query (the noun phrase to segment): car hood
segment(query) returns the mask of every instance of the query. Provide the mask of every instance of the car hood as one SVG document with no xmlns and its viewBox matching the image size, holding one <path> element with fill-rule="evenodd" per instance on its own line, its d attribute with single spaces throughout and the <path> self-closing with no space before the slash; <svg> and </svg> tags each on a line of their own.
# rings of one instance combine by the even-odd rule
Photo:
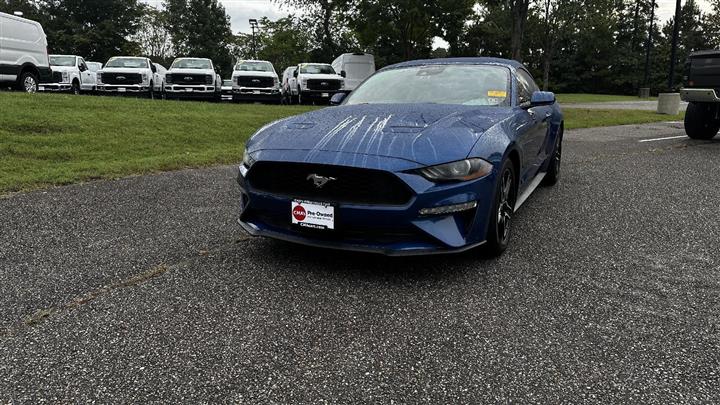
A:
<svg viewBox="0 0 720 405">
<path fill-rule="evenodd" d="M 512 109 L 508 107 L 494 107 L 426 104 L 403 104 L 399 105 L 364 105 L 331 107 L 273 123 L 258 131 L 247 144 L 247 150 L 252 154 L 264 150 L 280 150 L 305 151 L 301 154 L 293 153 L 306 161 L 312 161 L 317 154 L 327 152 L 397 158 L 426 165 L 430 165 L 464 159 L 487 129 L 512 115 Z"/>
<path fill-rule="evenodd" d="M 75 67 L 59 66 L 51 66 L 52 71 L 55 72 L 68 72 L 75 71 L 79 70 Z"/>
<path fill-rule="evenodd" d="M 345 79 L 341 76 L 336 74 L 300 74 L 301 78 L 304 79 L 329 80 L 343 80 Z"/>
<path fill-rule="evenodd" d="M 166 74 L 188 74 L 205 75 L 209 75 L 213 76 L 217 73 L 210 69 L 170 69 L 168 70 L 167 70 Z"/>
<path fill-rule="evenodd" d="M 150 70 L 149 68 L 105 68 L 100 71 L 100 72 L 107 73 L 122 73 L 126 72 L 137 73 L 144 73 Z"/>
<path fill-rule="evenodd" d="M 266 72 L 246 71 L 234 71 L 232 77 L 245 76 L 250 77 L 267 77 L 276 78 L 278 77 L 276 73 L 272 72 Z"/>
</svg>

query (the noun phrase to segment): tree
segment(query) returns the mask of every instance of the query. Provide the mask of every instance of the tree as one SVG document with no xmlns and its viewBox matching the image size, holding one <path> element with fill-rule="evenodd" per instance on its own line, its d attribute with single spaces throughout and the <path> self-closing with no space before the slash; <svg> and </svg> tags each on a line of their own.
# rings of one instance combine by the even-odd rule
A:
<svg viewBox="0 0 720 405">
<path fill-rule="evenodd" d="M 177 56 L 210 58 L 222 74 L 232 71 L 233 60 L 230 53 L 233 39 L 229 18 L 226 13 L 224 7 L 216 0 L 166 0 L 164 4 L 167 13 L 166 28 L 172 39 L 172 44 Z"/>
<path fill-rule="evenodd" d="M 39 4 L 40 18 L 48 37 L 49 50 L 54 53 L 61 53 L 82 55 L 89 60 L 105 61 L 112 56 L 128 54 L 136 54 L 138 50 L 137 44 L 128 38 L 136 33 L 143 10 L 137 0 L 41 0 Z"/>
<path fill-rule="evenodd" d="M 150 6 L 144 6 L 143 15 L 140 20 L 138 32 L 132 38 L 139 46 L 140 52 L 144 55 L 159 63 L 169 64 L 173 55 L 172 41 L 170 33 L 167 29 L 167 13 Z"/>
<path fill-rule="evenodd" d="M 510 0 L 512 19 L 513 17 L 511 36 L 511 58 L 518 61 L 522 61 L 523 39 L 525 31 L 525 27 L 527 20 L 530 0 Z"/>
<path fill-rule="evenodd" d="M 272 22 L 266 16 L 259 20 L 260 31 L 256 33 L 256 40 L 259 59 L 271 61 L 277 70 L 311 60 L 310 52 L 312 48 L 311 36 L 308 29 L 309 22 L 292 15 Z M 248 34 L 240 34 L 235 37 L 234 46 L 232 52 L 236 59 L 246 59 L 253 58 L 252 36 Z"/>
<path fill-rule="evenodd" d="M 319 45 L 317 54 L 323 55 L 330 60 L 339 54 L 345 51 L 340 41 L 343 34 L 346 30 L 344 28 L 347 24 L 346 16 L 349 12 L 349 8 L 352 1 L 348 0 L 275 0 L 276 2 L 296 7 L 304 10 L 307 16 L 306 22 L 309 22 L 316 40 Z"/>
<path fill-rule="evenodd" d="M 34 0 L 0 0 L 0 12 L 4 12 L 8 14 L 12 14 L 16 12 L 20 12 L 23 13 L 23 17 L 26 18 L 36 20 L 39 18 L 39 10 L 37 2 Z"/>
</svg>

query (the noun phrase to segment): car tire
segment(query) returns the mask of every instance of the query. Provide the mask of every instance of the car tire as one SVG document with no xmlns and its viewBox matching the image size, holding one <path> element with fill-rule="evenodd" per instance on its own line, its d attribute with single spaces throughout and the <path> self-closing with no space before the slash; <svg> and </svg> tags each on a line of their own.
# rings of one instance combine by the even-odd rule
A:
<svg viewBox="0 0 720 405">
<path fill-rule="evenodd" d="M 494 257 L 500 256 L 508 247 L 512 222 L 517 195 L 517 175 L 513 162 L 508 158 L 503 164 L 497 180 L 493 207 L 490 217 L 487 240 L 485 246 L 485 251 L 490 255 Z"/>
<path fill-rule="evenodd" d="M 71 93 L 74 95 L 80 95 L 80 86 L 78 82 L 77 81 L 73 81 L 71 88 Z"/>
<path fill-rule="evenodd" d="M 152 100 L 156 99 L 155 98 L 154 84 L 151 80 L 148 91 L 148 98 Z"/>
<path fill-rule="evenodd" d="M 301 90 L 298 86 L 297 104 L 299 105 L 303 105 L 304 104 L 304 100 L 302 99 L 302 95 Z"/>
<path fill-rule="evenodd" d="M 21 74 L 17 84 L 17 89 L 24 92 L 33 94 L 38 92 L 39 85 L 37 76 L 34 73 L 26 71 Z"/>
<path fill-rule="evenodd" d="M 684 125 L 686 133 L 691 139 L 708 140 L 716 136 L 720 128 L 720 122 L 715 117 L 718 106 L 711 103 L 699 103 L 691 102 L 688 106 L 684 120 Z"/>
<path fill-rule="evenodd" d="M 542 183 L 543 186 L 552 186 L 556 184 L 560 178 L 562 158 L 562 146 L 564 131 L 563 125 L 561 123 L 558 133 L 555 147 L 548 163 L 547 171 Z"/>
</svg>

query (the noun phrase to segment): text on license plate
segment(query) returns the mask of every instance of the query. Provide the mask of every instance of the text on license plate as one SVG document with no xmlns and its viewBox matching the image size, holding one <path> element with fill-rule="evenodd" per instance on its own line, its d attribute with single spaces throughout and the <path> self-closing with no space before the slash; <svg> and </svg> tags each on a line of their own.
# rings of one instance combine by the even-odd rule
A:
<svg viewBox="0 0 720 405">
<path fill-rule="evenodd" d="M 291 204 L 291 212 L 292 224 L 298 225 L 304 227 L 318 229 L 335 229 L 335 208 L 333 205 L 299 200 L 294 200 Z"/>
</svg>

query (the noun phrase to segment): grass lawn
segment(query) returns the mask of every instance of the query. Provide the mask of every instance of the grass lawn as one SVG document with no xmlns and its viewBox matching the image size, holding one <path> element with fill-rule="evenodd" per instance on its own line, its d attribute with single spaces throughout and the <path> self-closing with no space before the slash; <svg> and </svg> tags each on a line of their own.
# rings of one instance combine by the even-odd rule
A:
<svg viewBox="0 0 720 405">
<path fill-rule="evenodd" d="M 565 108 L 563 111 L 565 118 L 565 129 L 575 129 L 618 125 L 637 124 L 674 121 L 682 121 L 684 118 L 684 111 L 677 115 L 662 115 L 658 114 L 653 111 L 633 110 L 608 110 L 586 109 L 571 109 Z"/>
<path fill-rule="evenodd" d="M 313 107 L 182 102 L 48 94 L 29 95 L 17 93 L 0 92 L 0 194 L 97 179 L 112 178 L 192 167 L 234 163 L 241 161 L 244 142 L 257 129 L 268 122 L 284 117 L 310 111 Z M 664 116 L 642 111 L 566 110 L 566 128 L 574 128 L 678 120 L 680 116 Z"/>
<path fill-rule="evenodd" d="M 261 105 L 223 104 L 200 102 L 180 102 L 124 98 L 43 94 L 30 95 L 2 92 L 0 98 L 0 193 L 24 190 L 102 178 L 115 178 L 128 175 L 237 162 L 241 160 L 245 140 L 264 124 L 277 119 L 309 111 L 312 107 Z"/>
<path fill-rule="evenodd" d="M 570 93 L 565 94 L 556 94 L 557 100 L 561 103 L 583 103 L 606 102 L 642 101 L 652 101 L 657 100 L 657 97 L 653 97 L 648 99 L 642 99 L 636 96 L 616 95 L 594 94 Z"/>
</svg>

